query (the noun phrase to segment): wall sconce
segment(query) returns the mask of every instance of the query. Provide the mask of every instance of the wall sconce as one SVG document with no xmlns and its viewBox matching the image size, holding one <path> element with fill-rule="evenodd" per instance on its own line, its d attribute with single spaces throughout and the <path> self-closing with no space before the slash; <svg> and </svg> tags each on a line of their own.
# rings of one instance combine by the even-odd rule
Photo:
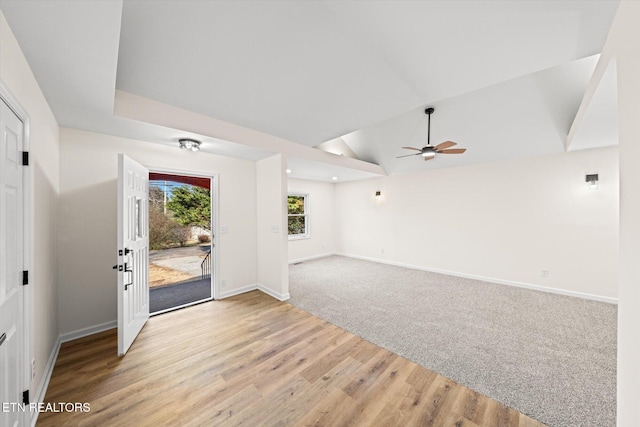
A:
<svg viewBox="0 0 640 427">
<path fill-rule="evenodd" d="M 200 149 L 201 142 L 197 140 L 189 138 L 181 138 L 183 139 L 179 139 L 179 147 L 184 150 L 195 151 L 199 151 Z"/>
<path fill-rule="evenodd" d="M 376 191 L 375 194 L 375 199 L 376 201 L 380 201 L 381 199 L 381 191 Z"/>
<path fill-rule="evenodd" d="M 587 174 L 586 177 L 586 181 L 588 184 L 590 189 L 596 189 L 598 188 L 598 184 L 599 178 L 598 174 Z"/>
</svg>

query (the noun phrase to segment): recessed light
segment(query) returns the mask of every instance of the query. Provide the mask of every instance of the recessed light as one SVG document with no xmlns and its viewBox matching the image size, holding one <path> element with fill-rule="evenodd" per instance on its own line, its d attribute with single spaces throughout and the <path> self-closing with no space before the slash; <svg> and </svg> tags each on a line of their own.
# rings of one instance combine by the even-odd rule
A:
<svg viewBox="0 0 640 427">
<path fill-rule="evenodd" d="M 338 180 L 338 177 L 337 176 L 333 176 L 331 179 L 334 181 Z"/>
<path fill-rule="evenodd" d="M 286 173 L 289 174 L 293 173 L 292 172 L 292 170 L 290 169 L 286 169 Z"/>
</svg>

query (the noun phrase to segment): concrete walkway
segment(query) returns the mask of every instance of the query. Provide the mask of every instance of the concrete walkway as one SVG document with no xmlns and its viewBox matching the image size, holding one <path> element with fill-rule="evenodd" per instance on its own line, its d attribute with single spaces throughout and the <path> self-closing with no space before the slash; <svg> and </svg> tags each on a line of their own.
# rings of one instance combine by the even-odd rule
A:
<svg viewBox="0 0 640 427">
<path fill-rule="evenodd" d="M 202 273 L 201 268 L 201 264 L 204 258 L 200 256 L 182 256 L 184 257 L 179 257 L 150 261 L 154 264 L 167 268 L 180 271 L 190 275 L 193 277 L 199 277 Z"/>
<path fill-rule="evenodd" d="M 153 262 L 164 259 L 173 258 L 196 256 L 200 256 L 203 258 L 211 249 L 211 244 L 206 245 L 171 248 L 167 249 L 155 250 L 151 250 L 149 253 L 149 262 Z"/>
</svg>

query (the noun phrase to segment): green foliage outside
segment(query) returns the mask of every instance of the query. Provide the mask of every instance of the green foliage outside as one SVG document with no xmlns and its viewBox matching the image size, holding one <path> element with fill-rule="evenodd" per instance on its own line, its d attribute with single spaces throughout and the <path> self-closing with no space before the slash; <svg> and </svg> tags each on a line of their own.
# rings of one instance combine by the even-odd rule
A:
<svg viewBox="0 0 640 427">
<path fill-rule="evenodd" d="M 184 246 L 189 239 L 191 232 L 190 227 L 181 225 L 169 215 L 165 215 L 163 209 L 162 205 L 158 206 L 150 203 L 149 216 L 149 240 L 150 248 L 154 250 L 172 247 L 177 245 Z"/>
<path fill-rule="evenodd" d="M 201 227 L 210 230 L 211 224 L 210 190 L 194 186 L 187 185 L 173 189 L 171 196 L 167 204 L 167 208 L 173 212 L 173 216 L 178 223 L 184 226 L 192 226 Z"/>
<path fill-rule="evenodd" d="M 299 217 L 288 217 L 288 235 L 294 235 L 305 234 L 306 230 L 305 225 L 305 219 L 304 215 Z"/>
<path fill-rule="evenodd" d="M 184 246 L 191 237 L 191 227 L 194 226 L 211 230 L 210 211 L 210 191 L 199 187 L 187 185 L 174 188 L 168 198 L 165 210 L 165 195 L 163 190 L 157 186 L 151 185 L 149 189 L 149 240 L 150 248 L 154 250 L 177 246 Z"/>
<path fill-rule="evenodd" d="M 305 200 L 305 196 L 288 196 L 288 215 L 302 215 L 300 216 L 288 216 L 288 235 L 297 235 L 306 233 L 305 221 L 306 219 L 304 215 L 305 213 L 305 206 L 304 204 Z"/>
<path fill-rule="evenodd" d="M 304 202 L 305 196 L 288 196 L 288 214 L 304 214 L 305 212 Z"/>
</svg>

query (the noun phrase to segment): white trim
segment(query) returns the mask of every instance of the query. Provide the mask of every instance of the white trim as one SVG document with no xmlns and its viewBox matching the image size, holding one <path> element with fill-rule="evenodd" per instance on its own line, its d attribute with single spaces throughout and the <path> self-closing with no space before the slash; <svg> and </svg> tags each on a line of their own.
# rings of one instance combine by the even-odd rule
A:
<svg viewBox="0 0 640 427">
<path fill-rule="evenodd" d="M 281 301 L 287 300 L 291 297 L 289 293 L 282 294 L 274 291 L 261 284 L 252 284 L 243 287 L 221 293 L 221 295 L 218 299 L 222 299 L 231 297 L 237 295 L 256 290 L 259 290 L 264 293 L 268 295 Z"/>
<path fill-rule="evenodd" d="M 206 298 L 199 300 L 193 301 L 177 306 L 172 307 L 162 310 L 151 313 L 150 312 L 150 317 L 152 317 L 180 309 L 189 307 L 214 300 L 213 296 L 208 298 Z"/>
<path fill-rule="evenodd" d="M 117 328 L 117 320 L 112 320 L 114 321 L 106 322 L 101 324 L 95 325 L 77 330 L 65 333 L 60 335 L 59 339 L 61 343 L 65 343 L 70 341 L 88 336 L 101 332 L 112 329 Z"/>
<path fill-rule="evenodd" d="M 287 300 L 291 297 L 289 293 L 281 294 L 270 289 L 261 284 L 252 284 L 246 286 L 228 291 L 223 292 L 218 299 L 223 299 L 255 290 L 258 290 L 281 301 Z"/>
<path fill-rule="evenodd" d="M 288 293 L 282 294 L 274 291 L 261 284 L 257 284 L 257 289 L 266 294 L 281 301 L 284 301 L 289 299 L 290 298 L 290 294 Z"/>
<path fill-rule="evenodd" d="M 215 299 L 222 299 L 230 297 L 248 292 L 259 289 L 257 284 L 252 284 L 243 287 L 223 292 L 220 293 L 218 298 Z"/>
<path fill-rule="evenodd" d="M 62 342 L 61 340 L 61 336 L 59 336 L 54 345 L 43 374 L 41 383 L 33 397 L 33 403 L 40 403 L 44 402 L 45 395 L 54 369 Z M 33 427 L 36 425 L 39 414 L 39 411 L 33 411 L 30 425 Z"/>
<path fill-rule="evenodd" d="M 60 349 L 63 343 L 91 335 L 108 330 L 113 329 L 117 327 L 117 321 L 113 321 L 85 328 L 59 335 L 54 345 L 43 374 L 42 380 L 36 394 L 33 395 L 33 403 L 42 403 L 44 400 Z M 39 412 L 35 411 L 32 415 L 30 426 L 35 426 L 38 418 Z"/>
<path fill-rule="evenodd" d="M 212 174 L 210 184 L 210 203 L 214 205 L 211 208 L 211 214 L 213 217 L 211 221 L 212 232 L 211 241 L 212 261 L 211 272 L 212 290 L 211 295 L 213 299 L 216 299 L 219 292 L 219 281 L 220 276 L 219 272 L 221 264 L 220 259 L 220 245 L 221 239 L 219 239 L 220 233 L 220 225 L 219 221 L 220 215 L 219 179 L 219 174 Z"/>
<path fill-rule="evenodd" d="M 307 233 L 308 234 L 289 235 L 288 234 L 288 239 L 289 241 L 293 241 L 309 239 L 312 237 Z"/>
<path fill-rule="evenodd" d="M 219 210 L 219 173 L 186 170 L 152 166 L 146 165 L 150 172 L 205 178 L 210 180 L 211 227 L 211 232 L 212 236 L 211 241 L 212 260 L 211 275 L 211 295 L 213 300 L 224 298 L 219 291 L 219 276 L 218 272 L 220 264 L 220 253 L 218 236 L 220 235 L 219 226 L 220 211 Z M 199 303 L 205 300 L 196 302 L 154 313 L 159 314 Z"/>
<path fill-rule="evenodd" d="M 548 287 L 527 283 L 487 277 L 470 274 L 454 272 L 446 270 L 435 269 L 421 266 L 374 258 L 342 253 L 336 253 L 335 255 L 385 264 L 420 270 L 442 274 L 500 284 L 544 292 L 597 301 L 613 304 L 617 304 L 619 299 L 603 296 L 561 289 Z"/>
<path fill-rule="evenodd" d="M 310 201 L 310 193 L 292 192 L 288 192 L 287 197 L 291 196 L 304 198 L 304 214 L 289 214 L 287 205 L 287 230 L 288 228 L 288 221 L 289 217 L 294 216 L 299 216 L 305 218 L 305 233 L 290 235 L 292 234 L 287 233 L 288 240 L 291 241 L 307 239 L 311 239 L 310 224 Z"/>
<path fill-rule="evenodd" d="M 293 260 L 289 260 L 288 263 L 289 265 L 303 262 L 331 256 L 335 255 L 339 255 L 335 253 L 324 253 L 326 254 L 312 255 L 314 256 L 305 257 Z"/>
</svg>

